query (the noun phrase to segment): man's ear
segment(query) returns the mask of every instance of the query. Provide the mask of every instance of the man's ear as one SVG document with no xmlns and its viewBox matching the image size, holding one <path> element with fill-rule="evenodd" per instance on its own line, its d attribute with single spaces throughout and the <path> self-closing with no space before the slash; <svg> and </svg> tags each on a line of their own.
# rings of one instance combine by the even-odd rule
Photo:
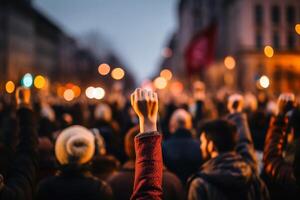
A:
<svg viewBox="0 0 300 200">
<path fill-rule="evenodd" d="M 209 153 L 212 153 L 214 150 L 214 145 L 213 141 L 209 140 L 208 142 L 207 149 Z"/>
</svg>

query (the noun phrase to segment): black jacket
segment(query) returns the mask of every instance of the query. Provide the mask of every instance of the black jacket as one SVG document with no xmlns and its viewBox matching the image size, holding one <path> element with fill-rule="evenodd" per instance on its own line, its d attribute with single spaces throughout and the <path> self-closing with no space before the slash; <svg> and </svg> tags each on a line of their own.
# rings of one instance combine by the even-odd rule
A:
<svg viewBox="0 0 300 200">
<path fill-rule="evenodd" d="M 108 200 L 112 199 L 112 192 L 110 187 L 105 182 L 100 180 L 93 176 L 88 170 L 84 170 L 79 168 L 73 168 L 71 167 L 63 169 L 63 172 L 59 172 L 58 175 L 48 178 L 44 180 L 39 184 L 36 196 L 36 200 L 97 200 Z"/>
<path fill-rule="evenodd" d="M 133 191 L 134 183 L 135 167 L 135 163 L 132 161 L 127 161 L 123 166 L 121 170 L 117 173 L 111 176 L 108 180 L 108 181 L 112 188 L 114 194 L 115 200 L 124 200 L 128 199 L 129 200 Z M 184 191 L 181 183 L 179 179 L 172 173 L 165 169 L 164 168 L 163 175 L 163 181 L 162 185 L 163 189 L 163 199 L 166 200 L 183 200 L 185 195 L 184 196 Z"/>
<path fill-rule="evenodd" d="M 37 155 L 37 139 L 36 126 L 33 114 L 31 110 L 26 108 L 22 108 L 17 111 L 17 117 L 19 132 L 19 142 L 16 153 L 14 157 L 13 161 L 9 167 L 8 175 L 1 180 L 0 185 L 1 188 L 0 193 L 0 200 L 32 200 L 35 188 L 35 183 L 38 166 Z"/>
<path fill-rule="evenodd" d="M 183 129 L 178 129 L 174 134 L 170 136 L 170 138 L 163 142 L 163 155 L 164 163 L 169 170 L 177 175 L 184 185 L 189 176 L 190 176 L 198 171 L 202 163 L 202 159 L 199 141 L 193 138 L 189 130 Z"/>
<path fill-rule="evenodd" d="M 236 147 L 236 151 L 221 154 L 205 163 L 202 167 L 202 170 L 190 180 L 191 183 L 189 189 L 188 200 L 194 200 L 198 199 L 205 200 L 252 200 L 269 199 L 269 194 L 264 184 L 260 179 L 257 173 L 257 166 L 254 154 L 253 142 L 252 141 L 247 123 L 246 115 L 236 114 L 228 118 L 235 122 L 238 128 L 238 143 Z"/>
<path fill-rule="evenodd" d="M 264 171 L 263 176 L 265 180 L 270 191 L 271 197 L 272 200 L 282 199 L 289 200 L 295 200 L 300 198 L 300 189 L 299 184 L 297 187 L 296 179 L 294 175 L 293 168 L 292 164 L 285 161 L 283 156 L 284 146 L 284 140 L 286 132 L 287 125 L 287 121 L 282 117 L 272 118 L 270 125 L 267 135 L 265 144 L 264 153 Z"/>
</svg>

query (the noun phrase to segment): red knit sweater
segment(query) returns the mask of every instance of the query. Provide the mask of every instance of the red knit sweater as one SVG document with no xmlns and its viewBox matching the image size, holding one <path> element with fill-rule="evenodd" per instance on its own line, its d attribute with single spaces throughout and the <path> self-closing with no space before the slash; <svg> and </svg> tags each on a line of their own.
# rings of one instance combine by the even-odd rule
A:
<svg viewBox="0 0 300 200">
<path fill-rule="evenodd" d="M 162 157 L 162 153 L 161 142 L 162 138 L 159 133 L 155 132 L 156 133 L 146 133 L 140 134 L 135 138 L 135 142 L 136 160 L 134 189 L 130 200 L 137 200 L 135 199 L 142 200 L 161 200 L 163 195 L 162 186 L 163 164 Z"/>
</svg>

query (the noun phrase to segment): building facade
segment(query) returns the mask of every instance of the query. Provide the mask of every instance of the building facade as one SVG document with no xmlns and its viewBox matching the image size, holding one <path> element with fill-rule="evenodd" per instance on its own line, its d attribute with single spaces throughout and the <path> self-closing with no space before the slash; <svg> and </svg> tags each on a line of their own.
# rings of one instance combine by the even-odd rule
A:
<svg viewBox="0 0 300 200">
<path fill-rule="evenodd" d="M 260 77 L 265 76 L 269 78 L 270 84 L 267 91 L 278 93 L 279 92 L 294 90 L 300 86 L 300 37 L 295 30 L 295 25 L 300 22 L 300 0 L 287 0 L 283 1 L 279 0 L 181 0 L 179 4 L 179 22 L 178 29 L 173 37 L 172 43 L 173 57 L 164 60 L 162 67 L 169 65 L 176 75 L 180 76 L 185 73 L 184 52 L 192 36 L 199 31 L 204 30 L 212 21 L 217 21 L 217 34 L 215 62 L 209 67 L 206 73 L 207 84 L 212 86 L 212 88 L 217 89 L 225 85 L 234 89 L 238 89 L 250 91 L 257 91 L 258 87 L 257 83 Z M 230 70 L 225 67 L 224 60 L 228 56 L 234 57 L 236 63 L 235 68 Z M 275 54 L 270 58 L 264 55 L 264 51 L 265 46 L 269 46 L 273 48 Z"/>
<path fill-rule="evenodd" d="M 99 75 L 97 72 L 98 65 L 105 60 L 90 49 L 81 47 L 75 38 L 64 32 L 58 25 L 54 23 L 42 13 L 33 6 L 31 0 L 0 0 L 0 83 L 3 87 L 6 81 L 11 80 L 16 83 L 20 83 L 20 80 L 25 73 L 31 73 L 34 75 L 41 74 L 47 77 L 53 82 L 58 82 L 62 83 L 73 82 L 85 86 L 99 81 Z M 125 81 L 130 82 L 130 88 L 134 85 L 134 80 L 128 72 Z M 116 66 L 124 66 L 119 61 Z M 110 51 L 110 56 L 114 53 Z"/>
</svg>

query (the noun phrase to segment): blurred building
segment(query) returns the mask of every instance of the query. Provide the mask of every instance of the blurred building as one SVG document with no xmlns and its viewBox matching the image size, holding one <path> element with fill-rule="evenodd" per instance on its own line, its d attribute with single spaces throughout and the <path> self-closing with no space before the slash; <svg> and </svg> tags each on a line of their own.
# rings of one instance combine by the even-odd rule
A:
<svg viewBox="0 0 300 200">
<path fill-rule="evenodd" d="M 208 84 L 216 88 L 224 85 L 244 90 L 254 91 L 262 86 L 267 87 L 270 92 L 276 92 L 294 90 L 300 87 L 300 37 L 295 30 L 295 25 L 300 22 L 300 0 L 287 0 L 283 1 L 271 0 L 181 0 L 179 4 L 179 26 L 171 41 L 174 41 L 170 47 L 173 51 L 174 58 L 165 59 L 162 66 L 169 65 L 174 72 L 180 76 L 185 73 L 184 52 L 190 40 L 199 30 L 203 30 L 213 22 L 217 21 L 217 35 L 216 56 L 215 61 L 208 69 L 206 77 Z M 231 56 L 235 62 L 234 66 L 225 67 L 224 60 L 227 56 Z M 270 46 L 274 51 L 274 55 L 265 55 L 264 50 L 266 46 Z M 259 81 L 261 77 L 264 77 L 262 85 Z"/>
<path fill-rule="evenodd" d="M 104 60 L 87 48 L 83 48 L 78 44 L 77 40 L 62 30 L 62 28 L 48 18 L 33 6 L 31 0 L 0 0 L 0 80 L 1 84 L 12 79 L 15 83 L 19 82 L 22 76 L 26 73 L 31 73 L 35 75 L 40 74 L 46 76 L 53 82 L 59 82 L 64 83 L 72 81 L 83 86 L 97 82 L 99 75 L 97 72 L 97 66 Z M 134 84 L 132 80 L 131 74 L 128 73 L 125 79 L 131 79 L 130 84 Z M 120 61 L 117 66 L 122 66 Z M 114 53 L 109 52 L 110 56 Z"/>
</svg>

